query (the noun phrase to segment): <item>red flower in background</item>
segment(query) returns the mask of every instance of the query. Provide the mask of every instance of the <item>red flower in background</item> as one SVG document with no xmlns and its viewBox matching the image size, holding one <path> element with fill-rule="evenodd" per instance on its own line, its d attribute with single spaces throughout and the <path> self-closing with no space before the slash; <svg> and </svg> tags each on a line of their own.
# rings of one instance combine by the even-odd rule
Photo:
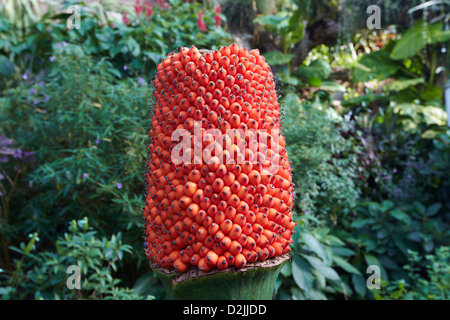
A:
<svg viewBox="0 0 450 320">
<path fill-rule="evenodd" d="M 125 12 L 123 14 L 123 21 L 127 26 L 130 22 L 131 21 L 127 18 L 127 14 L 129 13 Z"/>
<path fill-rule="evenodd" d="M 151 18 L 153 12 L 152 11 L 153 7 L 152 4 L 148 3 L 150 4 L 148 5 L 146 14 L 148 18 Z"/>
<path fill-rule="evenodd" d="M 222 20 L 220 16 L 218 15 L 217 15 L 213 17 L 215 21 L 215 25 L 216 27 L 220 27 Z"/>
<path fill-rule="evenodd" d="M 215 21 L 215 25 L 216 27 L 220 27 L 222 20 L 221 16 L 220 15 L 222 11 L 221 8 L 220 4 L 218 4 L 215 9 L 216 15 L 213 17 Z"/>
<path fill-rule="evenodd" d="M 145 1 L 141 6 L 140 1 L 141 0 L 136 0 L 136 3 L 134 7 L 137 16 L 140 16 L 143 11 L 145 10 L 147 18 L 151 19 L 149 18 L 152 16 L 153 12 L 153 4 L 149 1 Z M 160 2 L 162 1 L 158 1 L 156 2 Z"/>
<path fill-rule="evenodd" d="M 141 5 L 140 4 L 140 0 L 136 0 L 136 5 L 134 6 L 136 14 L 137 15 L 139 16 L 144 9 L 145 8 Z"/>
<path fill-rule="evenodd" d="M 199 30 L 203 31 L 207 31 L 206 24 L 203 20 L 203 11 L 201 11 L 203 10 L 199 11 L 197 23 L 198 27 Z"/>
<path fill-rule="evenodd" d="M 164 8 L 166 9 L 170 8 L 170 4 L 166 2 L 164 1 L 166 0 L 155 0 L 155 4 L 156 2 L 160 8 Z"/>
</svg>

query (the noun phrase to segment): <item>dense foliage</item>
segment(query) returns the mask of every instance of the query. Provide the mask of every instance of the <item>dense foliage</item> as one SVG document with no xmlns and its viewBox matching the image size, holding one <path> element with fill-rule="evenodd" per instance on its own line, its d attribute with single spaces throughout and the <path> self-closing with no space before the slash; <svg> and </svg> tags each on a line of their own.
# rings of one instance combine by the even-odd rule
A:
<svg viewBox="0 0 450 320">
<path fill-rule="evenodd" d="M 444 58 L 450 38 L 442 20 L 422 15 L 408 28 L 380 30 L 376 35 L 347 30 L 335 46 L 322 43 L 310 50 L 302 61 L 297 61 L 296 47 L 321 19 L 335 17 L 334 7 L 312 6 L 301 15 L 302 1 L 279 1 L 274 14 L 266 14 L 259 0 L 257 11 L 246 1 L 239 1 L 246 9 L 241 12 L 229 1 L 220 9 L 215 2 L 171 1 L 136 1 L 135 6 L 82 5 L 81 29 L 67 30 L 65 10 L 51 6 L 47 12 L 38 14 L 34 8 L 0 11 L 0 299 L 163 299 L 165 291 L 148 266 L 143 247 L 141 212 L 145 189 L 143 176 L 147 151 L 151 95 L 151 80 L 156 63 L 169 52 L 184 45 L 215 49 L 234 40 L 222 27 L 228 22 L 229 31 L 247 30 L 269 40 L 264 54 L 274 70 L 284 109 L 283 127 L 294 175 L 296 229 L 291 261 L 283 269 L 277 283 L 275 299 L 449 299 L 450 175 L 450 131 L 446 126 L 447 115 L 443 106 L 442 78 L 450 67 Z M 82 272 L 81 290 L 68 290 L 66 268 L 71 265 L 79 265 Z M 372 274 L 366 270 L 371 265 L 380 266 L 382 289 L 369 289 L 366 280 Z M 299 28 L 295 21 L 304 20 L 309 29 Z"/>
</svg>

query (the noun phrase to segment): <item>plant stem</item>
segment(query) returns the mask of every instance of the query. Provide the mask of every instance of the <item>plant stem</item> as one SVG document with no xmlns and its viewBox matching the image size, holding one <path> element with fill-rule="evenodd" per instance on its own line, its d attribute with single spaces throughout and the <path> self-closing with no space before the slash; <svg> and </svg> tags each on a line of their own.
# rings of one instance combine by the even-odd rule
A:
<svg viewBox="0 0 450 320">
<path fill-rule="evenodd" d="M 432 50 L 432 53 L 430 65 L 430 72 L 429 83 L 430 85 L 434 83 L 435 73 L 437 57 L 437 52 L 436 50 Z"/>
</svg>

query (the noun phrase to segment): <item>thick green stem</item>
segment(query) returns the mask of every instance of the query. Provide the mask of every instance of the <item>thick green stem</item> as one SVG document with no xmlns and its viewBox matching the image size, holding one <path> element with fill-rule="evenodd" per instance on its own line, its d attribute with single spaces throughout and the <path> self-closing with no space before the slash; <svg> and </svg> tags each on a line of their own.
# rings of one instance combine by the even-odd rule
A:
<svg viewBox="0 0 450 320">
<path fill-rule="evenodd" d="M 284 264 L 289 260 L 290 256 L 287 254 L 282 256 L 251 264 L 241 269 L 237 269 L 233 267 L 222 271 L 215 269 L 206 273 L 194 268 L 190 269 L 183 274 L 168 271 L 151 264 L 153 270 L 161 280 L 167 293 L 167 298 L 171 300 L 272 300 L 276 280 Z"/>
</svg>

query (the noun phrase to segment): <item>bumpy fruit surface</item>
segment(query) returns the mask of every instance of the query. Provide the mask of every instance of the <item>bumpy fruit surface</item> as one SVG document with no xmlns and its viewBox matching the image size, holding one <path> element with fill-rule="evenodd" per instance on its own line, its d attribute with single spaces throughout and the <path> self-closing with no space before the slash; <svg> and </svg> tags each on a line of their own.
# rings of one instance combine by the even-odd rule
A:
<svg viewBox="0 0 450 320">
<path fill-rule="evenodd" d="M 213 268 L 224 269 L 232 266 L 241 268 L 250 263 L 281 255 L 290 251 L 291 237 L 295 223 L 292 218 L 293 192 L 291 169 L 285 145 L 285 139 L 281 134 L 280 109 L 272 73 L 264 58 L 257 49 L 249 51 L 234 44 L 216 51 L 200 50 L 194 47 L 181 48 L 180 52 L 171 54 L 158 65 L 154 85 L 155 106 L 151 121 L 149 154 L 148 161 L 146 206 L 142 209 L 145 218 L 146 256 L 162 267 L 183 272 L 192 265 L 206 272 Z"/>
</svg>

